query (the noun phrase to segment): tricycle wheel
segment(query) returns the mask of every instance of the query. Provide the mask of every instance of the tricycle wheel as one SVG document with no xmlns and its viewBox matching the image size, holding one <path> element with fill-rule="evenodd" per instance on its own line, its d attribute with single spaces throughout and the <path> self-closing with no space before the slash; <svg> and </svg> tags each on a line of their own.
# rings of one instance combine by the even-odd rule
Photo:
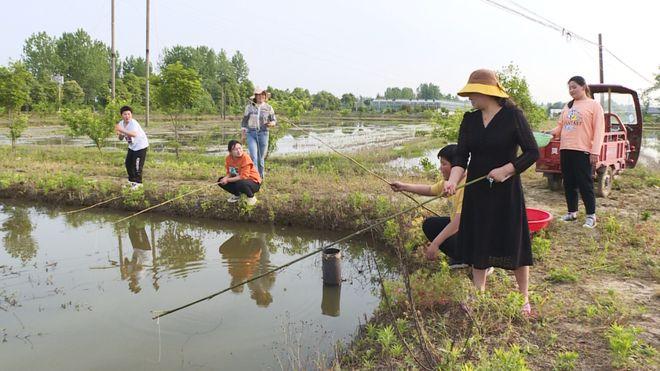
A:
<svg viewBox="0 0 660 371">
<path fill-rule="evenodd" d="M 607 197 L 611 191 L 613 178 L 613 174 L 612 169 L 608 166 L 602 171 L 598 171 L 598 173 L 595 184 L 595 192 L 597 196 L 602 197 Z"/>
<path fill-rule="evenodd" d="M 561 174 L 548 174 L 547 177 L 548 186 L 550 190 L 555 191 L 560 191 L 563 187 Z"/>
</svg>

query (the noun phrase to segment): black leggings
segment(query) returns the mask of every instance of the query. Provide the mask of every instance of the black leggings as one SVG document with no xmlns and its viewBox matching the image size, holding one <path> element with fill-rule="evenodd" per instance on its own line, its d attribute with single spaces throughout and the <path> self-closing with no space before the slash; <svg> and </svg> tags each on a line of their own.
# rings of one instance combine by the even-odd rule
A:
<svg viewBox="0 0 660 371">
<path fill-rule="evenodd" d="M 238 181 L 230 183 L 224 184 L 226 185 L 219 184 L 219 186 L 228 192 L 236 196 L 240 196 L 240 194 L 244 194 L 248 197 L 253 197 L 254 193 L 258 192 L 260 188 L 260 184 L 252 180 L 248 179 L 243 179 Z M 219 181 L 225 177 L 222 177 L 217 180 Z"/>
<path fill-rule="evenodd" d="M 135 151 L 129 149 L 125 161 L 125 165 L 128 175 L 128 180 L 131 182 L 142 183 L 142 172 L 145 160 L 148 147 L 141 150 Z"/>
<path fill-rule="evenodd" d="M 589 158 L 589 154 L 582 151 L 568 150 L 560 150 L 560 159 L 566 202 L 567 202 L 568 212 L 578 212 L 578 189 L 584 203 L 587 214 L 595 214 L 596 206 L 594 190 L 593 169 Z"/>
<path fill-rule="evenodd" d="M 422 227 L 424 233 L 429 241 L 433 241 L 440 233 L 451 221 L 449 217 L 429 217 L 424 220 Z M 456 251 L 457 247 L 457 242 L 456 233 L 445 240 L 440 246 L 440 250 L 448 256 L 456 260 L 459 256 Z"/>
</svg>

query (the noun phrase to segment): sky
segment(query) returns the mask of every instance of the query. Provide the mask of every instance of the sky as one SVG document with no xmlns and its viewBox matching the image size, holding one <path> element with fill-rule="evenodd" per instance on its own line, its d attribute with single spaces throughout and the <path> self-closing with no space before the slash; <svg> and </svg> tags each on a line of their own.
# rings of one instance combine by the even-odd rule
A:
<svg viewBox="0 0 660 371">
<path fill-rule="evenodd" d="M 391 86 L 416 88 L 420 83 L 430 82 L 440 86 L 441 92 L 455 94 L 466 82 L 471 71 L 479 68 L 500 69 L 510 63 L 516 64 L 527 81 L 534 99 L 538 102 L 565 101 L 569 99 L 565 82 L 573 75 L 582 75 L 590 82 L 598 82 L 598 48 L 496 7 L 485 0 L 364 0 L 315 1 L 311 0 L 249 1 L 201 0 L 151 0 L 150 48 L 152 61 L 156 63 L 163 48 L 179 45 L 206 45 L 218 51 L 224 48 L 230 55 L 239 50 L 243 53 L 250 68 L 250 79 L 258 86 L 272 86 L 281 89 L 303 87 L 312 91 L 327 90 L 338 96 L 348 92 L 358 95 L 374 96 Z M 620 84 L 640 91 L 652 85 L 654 75 L 660 72 L 660 30 L 657 26 L 660 2 L 636 0 L 619 1 L 597 0 L 493 0 L 499 3 L 537 18 L 541 17 L 596 43 L 598 32 L 602 33 L 604 46 L 645 78 L 640 77 L 608 54 L 604 53 L 604 75 L 606 83 Z M 1 21 L 0 65 L 20 59 L 25 39 L 34 33 L 44 31 L 53 37 L 82 28 L 93 37 L 110 45 L 111 0 L 23 0 L 3 4 L 4 13 L 13 15 Z M 115 0 L 116 47 L 122 58 L 129 55 L 144 56 L 146 41 L 146 0 Z"/>
</svg>

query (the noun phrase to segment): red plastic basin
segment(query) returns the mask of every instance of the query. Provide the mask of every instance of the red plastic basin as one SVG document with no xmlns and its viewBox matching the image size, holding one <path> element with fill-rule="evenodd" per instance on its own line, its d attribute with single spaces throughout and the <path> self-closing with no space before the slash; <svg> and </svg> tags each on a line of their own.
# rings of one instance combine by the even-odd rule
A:
<svg viewBox="0 0 660 371">
<path fill-rule="evenodd" d="M 526 211 L 528 222 L 529 229 L 530 233 L 532 232 L 536 232 L 547 227 L 550 222 L 553 218 L 552 214 L 546 211 L 538 209 L 532 208 L 527 208 Z"/>
</svg>

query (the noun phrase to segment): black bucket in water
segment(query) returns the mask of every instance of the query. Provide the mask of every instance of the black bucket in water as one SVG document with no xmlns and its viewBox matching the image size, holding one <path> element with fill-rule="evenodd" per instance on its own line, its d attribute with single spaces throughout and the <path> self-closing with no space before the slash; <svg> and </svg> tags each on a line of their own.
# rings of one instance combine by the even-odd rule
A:
<svg viewBox="0 0 660 371">
<path fill-rule="evenodd" d="M 335 317 L 340 316 L 340 303 L 341 285 L 328 285 L 324 284 L 323 287 L 321 307 L 322 313 L 324 315 Z"/>
<path fill-rule="evenodd" d="M 322 263 L 323 283 L 327 285 L 341 285 L 341 251 L 336 248 L 327 248 L 323 250 L 322 259 Z"/>
</svg>

